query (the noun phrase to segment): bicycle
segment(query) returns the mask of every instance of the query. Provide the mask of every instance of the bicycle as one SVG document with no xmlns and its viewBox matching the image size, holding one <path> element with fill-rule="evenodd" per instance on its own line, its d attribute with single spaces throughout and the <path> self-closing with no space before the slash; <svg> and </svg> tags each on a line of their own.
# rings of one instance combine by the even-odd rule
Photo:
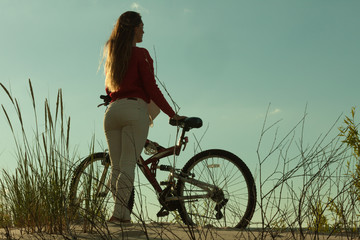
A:
<svg viewBox="0 0 360 240">
<path fill-rule="evenodd" d="M 249 223 L 255 210 L 256 200 L 256 188 L 252 174 L 246 165 L 239 157 L 225 150 L 213 149 L 200 152 L 191 158 L 182 169 L 176 169 L 170 165 L 159 165 L 160 159 L 175 155 L 179 156 L 181 151 L 185 149 L 189 139 L 185 134 L 194 128 L 200 128 L 203 124 L 200 118 L 192 117 L 179 121 L 175 121 L 171 118 L 169 123 L 182 129 L 178 142 L 174 146 L 166 148 L 147 139 L 145 148 L 152 155 L 145 161 L 142 156 L 138 159 L 137 165 L 156 192 L 161 208 L 156 217 L 168 216 L 169 211 L 177 211 L 185 225 L 204 225 L 218 227 L 226 227 L 245 228 Z M 93 205 L 98 206 L 100 202 L 104 208 L 111 202 L 110 183 L 109 179 L 111 164 L 109 155 L 106 151 L 92 154 L 84 159 L 75 170 L 70 186 L 70 195 L 71 205 L 77 209 L 85 211 Z M 169 172 L 168 180 L 160 182 L 156 179 L 157 170 Z M 134 204 L 134 188 L 127 207 L 132 211 Z M 109 104 L 109 96 L 100 96 L 105 102 L 99 106 Z"/>
</svg>

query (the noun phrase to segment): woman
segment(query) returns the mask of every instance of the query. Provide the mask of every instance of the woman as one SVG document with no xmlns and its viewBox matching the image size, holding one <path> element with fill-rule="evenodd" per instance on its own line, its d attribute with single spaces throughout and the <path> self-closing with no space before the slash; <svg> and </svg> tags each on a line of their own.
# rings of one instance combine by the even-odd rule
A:
<svg viewBox="0 0 360 240">
<path fill-rule="evenodd" d="M 139 13 L 129 11 L 122 14 L 119 18 L 105 46 L 104 55 L 106 57 L 105 68 L 106 77 L 105 82 L 106 91 L 111 97 L 112 101 L 105 114 L 104 121 L 104 128 L 109 150 L 112 168 L 111 179 L 111 186 L 115 203 L 113 214 L 109 221 L 112 222 L 121 222 L 125 223 L 130 222 L 130 212 L 127 206 L 133 187 L 135 166 L 147 139 L 148 131 L 150 122 L 148 110 L 148 105 L 151 100 L 165 113 L 171 118 L 178 120 L 185 118 L 176 114 L 166 100 L 156 84 L 153 67 L 153 61 L 146 49 L 136 47 L 136 44 L 142 42 L 144 32 L 143 29 L 144 24 Z"/>
</svg>

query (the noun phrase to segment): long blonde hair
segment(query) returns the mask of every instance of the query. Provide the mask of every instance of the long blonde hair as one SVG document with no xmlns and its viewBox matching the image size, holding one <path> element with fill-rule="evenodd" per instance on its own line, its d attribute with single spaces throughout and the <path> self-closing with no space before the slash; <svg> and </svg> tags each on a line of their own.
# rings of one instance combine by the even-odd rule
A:
<svg viewBox="0 0 360 240">
<path fill-rule="evenodd" d="M 105 45 L 104 50 L 104 59 L 106 56 L 106 60 L 104 66 L 106 75 L 105 82 L 105 86 L 112 92 L 119 90 L 120 86 L 128 68 L 128 66 L 132 51 L 132 46 L 134 38 L 135 31 L 135 27 L 138 27 L 142 22 L 140 14 L 132 11 L 129 11 L 122 14 L 117 21 L 108 40 Z"/>
</svg>

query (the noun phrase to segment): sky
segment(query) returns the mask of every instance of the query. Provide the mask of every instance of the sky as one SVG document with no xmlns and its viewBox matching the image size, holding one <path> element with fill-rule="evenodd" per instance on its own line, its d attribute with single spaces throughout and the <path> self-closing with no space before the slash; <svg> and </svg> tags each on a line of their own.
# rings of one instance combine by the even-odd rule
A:
<svg viewBox="0 0 360 240">
<path fill-rule="evenodd" d="M 303 116 L 306 108 L 307 115 L 305 141 L 311 143 L 321 134 L 327 131 L 342 114 L 349 115 L 352 106 L 359 106 L 360 72 L 360 14 L 360 2 L 356 0 L 304 0 L 300 1 L 290 0 L 228 0 L 224 1 L 206 0 L 191 1 L 159 0 L 134 1 L 96 0 L 57 1 L 53 0 L 0 0 L 0 82 L 10 89 L 19 101 L 30 130 L 34 129 L 28 84 L 28 78 L 32 82 L 37 102 L 41 107 L 46 97 L 54 107 L 58 89 L 62 88 L 66 116 L 71 116 L 71 132 L 70 143 L 80 157 L 87 156 L 93 134 L 98 144 L 96 150 L 102 150 L 101 145 L 106 145 L 103 129 L 103 116 L 105 109 L 96 107 L 100 102 L 99 95 L 104 94 L 104 78 L 103 69 L 99 67 L 102 57 L 102 50 L 118 17 L 127 10 L 138 11 L 142 15 L 145 33 L 143 40 L 138 46 L 147 48 L 155 61 L 157 76 L 180 108 L 179 115 L 194 116 L 203 118 L 204 126 L 189 133 L 190 143 L 184 158 L 178 159 L 177 165 L 181 167 L 193 155 L 194 135 L 199 139 L 204 135 L 201 144 L 202 149 L 219 148 L 231 151 L 243 159 L 256 176 L 258 162 L 256 151 L 266 112 L 269 106 L 268 123 L 281 120 L 279 134 L 286 134 Z M 16 168 L 15 149 L 11 133 L 3 113 L 0 113 L 0 167 L 9 170 Z M 163 113 L 155 120 L 155 126 L 150 129 L 149 138 L 167 146 L 175 142 L 176 129 L 168 125 L 168 117 Z M 10 111 L 10 102 L 4 92 L 0 90 L 0 103 Z M 342 125 L 341 119 L 334 128 Z"/>
</svg>

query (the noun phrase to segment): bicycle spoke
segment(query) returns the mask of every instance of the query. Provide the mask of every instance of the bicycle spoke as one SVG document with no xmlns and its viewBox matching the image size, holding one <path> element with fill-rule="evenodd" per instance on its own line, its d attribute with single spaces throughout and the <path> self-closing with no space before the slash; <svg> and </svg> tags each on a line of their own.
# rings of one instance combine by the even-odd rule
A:
<svg viewBox="0 0 360 240">
<path fill-rule="evenodd" d="M 246 226 L 249 220 L 247 218 L 251 217 L 256 203 L 250 203 L 249 197 L 251 192 L 252 199 L 257 196 L 253 194 L 256 188 L 252 188 L 253 182 L 251 174 L 240 160 L 232 154 L 229 158 L 222 155 L 225 152 L 221 150 L 213 150 L 213 152 L 221 152 L 221 155 L 212 155 L 212 149 L 199 155 L 199 157 L 195 156 L 184 168 L 184 170 L 194 174 L 196 180 L 216 186 L 216 188 L 212 189 L 211 198 L 203 198 L 192 201 L 185 201 L 181 202 L 182 206 L 180 210 L 180 214 L 185 222 L 192 224 L 210 224 L 217 227 L 236 226 Z M 193 185 L 189 182 L 182 182 L 178 190 L 180 196 L 195 196 L 202 190 L 198 187 Z M 242 171 L 247 171 L 245 177 Z"/>
<path fill-rule="evenodd" d="M 105 219 L 109 217 L 109 211 L 113 205 L 111 194 L 109 194 L 109 173 L 108 169 L 109 165 L 104 158 L 102 153 L 99 157 L 95 154 L 91 156 L 83 161 L 75 171 L 77 174 L 74 178 L 71 184 L 71 191 L 73 204 L 77 220 L 81 222 L 92 221 L 97 221 L 96 218 Z"/>
</svg>

